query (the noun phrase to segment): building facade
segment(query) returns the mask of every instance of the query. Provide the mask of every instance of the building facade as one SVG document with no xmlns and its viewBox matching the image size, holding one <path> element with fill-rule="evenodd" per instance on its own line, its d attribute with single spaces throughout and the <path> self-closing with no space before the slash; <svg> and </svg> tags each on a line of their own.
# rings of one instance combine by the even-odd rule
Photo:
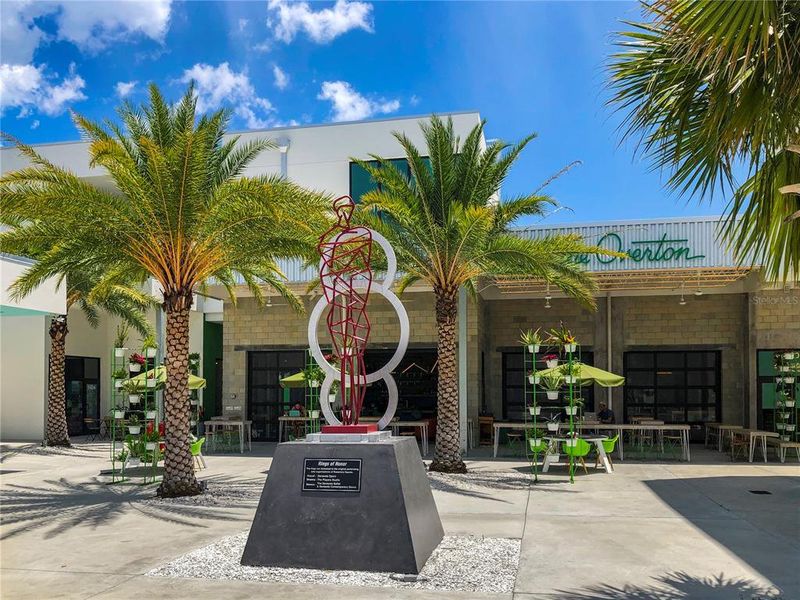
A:
<svg viewBox="0 0 800 600">
<path fill-rule="evenodd" d="M 769 428 L 772 411 L 771 356 L 777 350 L 800 347 L 800 290 L 797 285 L 779 286 L 764 283 L 758 267 L 740 267 L 717 238 L 715 217 L 628 221 L 518 229 L 518 236 L 543 236 L 574 231 L 589 242 L 626 254 L 622 257 L 575 257 L 595 277 L 599 287 L 595 308 L 583 306 L 534 280 L 486 280 L 475 298 L 462 294 L 459 306 L 459 372 L 462 423 L 483 413 L 499 420 L 521 420 L 524 406 L 522 346 L 519 342 L 520 330 L 557 327 L 562 323 L 578 336 L 582 361 L 625 375 L 626 386 L 610 390 L 596 388 L 587 392 L 587 411 L 606 401 L 621 421 L 643 416 L 697 425 L 714 420 Z M 294 290 L 303 298 L 307 314 L 296 314 L 279 296 L 267 294 L 267 306 L 260 306 L 242 285 L 235 305 L 213 284 L 193 317 L 191 344 L 202 355 L 201 374 L 210 380 L 203 399 L 206 417 L 217 414 L 239 415 L 253 420 L 255 440 L 275 440 L 278 418 L 303 392 L 282 389 L 279 379 L 302 369 L 307 359 L 307 315 L 321 292 L 307 289 L 316 271 L 289 261 L 282 266 Z M 266 136 L 277 142 L 277 150 L 261 154 L 248 174 L 280 173 L 307 187 L 357 199 L 374 184 L 352 158 L 368 159 L 372 153 L 394 159 L 403 168 L 401 147 L 390 133 L 401 130 L 416 144 L 423 145 L 419 125 L 425 118 L 405 118 L 244 133 L 243 139 Z M 427 418 L 436 426 L 436 332 L 433 294 L 423 285 L 415 285 L 401 296 L 409 315 L 411 333 L 408 354 L 394 374 L 400 393 L 399 413 L 406 418 Z M 107 366 L 114 323 L 103 324 L 103 331 L 92 330 L 71 310 L 67 354 L 98 359 L 100 380 L 108 382 Z M 400 335 L 396 314 L 383 299 L 376 297 L 370 301 L 371 337 L 366 359 L 370 369 L 379 367 L 389 357 Z M 88 168 L 85 143 L 39 146 L 45 156 L 90 179 L 101 181 L 107 176 Z M 386 397 L 380 383 L 369 388 L 364 410 L 381 414 Z M 451 114 L 456 130 L 462 136 L 481 120 L 477 112 Z M 3 172 L 22 165 L 12 149 L 2 149 Z M 13 325 L 5 317 L 0 321 L 3 335 L 13 339 Z M 111 408 L 101 390 L 97 413 Z M 14 430 L 3 415 L 5 438 Z M 15 390 L 14 398 L 26 397 L 24 391 Z M 3 340 L 3 365 L 8 360 Z"/>
</svg>

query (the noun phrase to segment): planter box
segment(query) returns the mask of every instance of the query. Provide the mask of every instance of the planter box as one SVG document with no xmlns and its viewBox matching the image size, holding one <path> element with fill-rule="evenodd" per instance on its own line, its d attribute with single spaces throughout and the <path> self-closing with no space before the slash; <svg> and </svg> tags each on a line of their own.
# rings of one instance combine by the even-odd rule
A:
<svg viewBox="0 0 800 600">
<path fill-rule="evenodd" d="M 332 404 L 335 403 L 336 399 L 336 395 L 334 394 L 329 394 L 328 397 L 328 402 Z"/>
<path fill-rule="evenodd" d="M 145 354 L 146 358 L 155 358 L 157 353 L 157 348 L 148 348 L 146 349 L 145 350 Z"/>
<path fill-rule="evenodd" d="M 539 344 L 532 344 L 527 346 L 529 354 L 535 354 L 539 352 L 540 346 Z"/>
<path fill-rule="evenodd" d="M 791 401 L 787 401 L 784 403 L 787 408 L 791 408 L 795 407 L 796 401 L 792 400 Z"/>
<path fill-rule="evenodd" d="M 573 344 L 564 344 L 564 348 L 565 352 L 570 353 L 574 353 L 576 350 L 577 344 L 575 343 L 571 343 Z"/>
<path fill-rule="evenodd" d="M 114 388 L 116 389 L 120 389 L 122 385 L 123 380 L 121 379 L 115 379 L 114 382 Z"/>
<path fill-rule="evenodd" d="M 151 451 L 156 449 L 157 442 L 146 442 L 145 445 L 145 449 Z"/>
<path fill-rule="evenodd" d="M 578 383 L 579 380 L 577 376 L 571 375 L 565 375 L 564 378 L 565 383 L 569 384 L 573 384 Z"/>
<path fill-rule="evenodd" d="M 129 372 L 137 373 L 141 371 L 141 364 L 134 362 L 133 363 L 129 363 Z"/>
<path fill-rule="evenodd" d="M 541 406 L 531 406 L 529 407 L 528 407 L 530 415 L 533 416 L 537 416 L 541 414 Z"/>
<path fill-rule="evenodd" d="M 198 423 L 194 420 L 190 420 L 190 425 L 191 427 L 195 427 L 197 424 Z"/>
<path fill-rule="evenodd" d="M 320 411 L 318 410 L 314 410 L 310 411 L 310 417 L 313 419 L 319 419 L 320 417 Z"/>
<path fill-rule="evenodd" d="M 797 357 L 797 353 L 793 352 L 788 352 L 783 354 L 783 358 L 787 360 L 792 360 Z"/>
<path fill-rule="evenodd" d="M 312 388 L 316 388 L 320 387 L 320 382 L 317 380 L 314 380 L 310 381 L 310 387 Z"/>
<path fill-rule="evenodd" d="M 559 395 L 559 391 L 555 390 L 548 390 L 546 391 L 547 399 L 550 400 L 557 400 Z"/>
<path fill-rule="evenodd" d="M 786 431 L 791 432 L 795 431 L 796 425 L 794 424 L 786 424 L 786 428 L 785 426 Z"/>
<path fill-rule="evenodd" d="M 777 383 L 781 383 L 790 384 L 794 383 L 795 379 L 795 377 L 791 376 L 793 377 L 780 377 L 776 378 Z"/>
<path fill-rule="evenodd" d="M 128 398 L 130 403 L 133 404 L 138 404 L 140 401 L 140 395 L 138 394 L 130 394 Z"/>
<path fill-rule="evenodd" d="M 114 350 L 114 356 L 118 358 L 121 358 L 125 356 L 125 352 L 126 348 L 123 347 L 119 348 L 115 347 Z"/>
<path fill-rule="evenodd" d="M 138 458 L 131 458 L 126 461 L 126 466 L 129 467 L 133 468 L 141 466 L 141 460 Z"/>
<path fill-rule="evenodd" d="M 137 425 L 128 425 L 128 430 L 131 435 L 137 435 L 139 434 L 141 430 L 141 426 Z"/>
<path fill-rule="evenodd" d="M 535 385 L 540 383 L 540 376 L 538 375 L 528 375 L 528 379 L 530 384 Z"/>
<path fill-rule="evenodd" d="M 791 436 L 787 435 L 783 435 L 779 438 L 783 441 L 791 441 Z"/>
<path fill-rule="evenodd" d="M 782 413 L 778 413 L 782 420 L 786 420 L 790 417 L 790 413 L 788 412 L 780 412 Z"/>
<path fill-rule="evenodd" d="M 194 399 L 190 399 L 190 405 L 193 406 L 197 406 L 198 404 L 198 400 Z"/>
<path fill-rule="evenodd" d="M 125 411 L 124 410 L 120 410 L 120 411 L 115 410 L 114 412 L 113 410 L 113 418 L 116 419 L 124 419 L 125 415 Z"/>
<path fill-rule="evenodd" d="M 547 425 L 547 430 L 551 432 L 557 432 L 559 427 L 557 423 L 552 423 L 548 422 Z"/>
<path fill-rule="evenodd" d="M 153 410 L 151 411 L 146 411 L 145 416 L 146 419 L 151 420 L 155 420 L 157 416 L 157 411 Z"/>
<path fill-rule="evenodd" d="M 578 407 L 576 406 L 568 406 L 564 409 L 567 415 L 575 416 L 578 412 Z"/>
<path fill-rule="evenodd" d="M 567 438 L 564 443 L 568 447 L 576 447 L 578 438 Z"/>
<path fill-rule="evenodd" d="M 558 366 L 558 361 L 559 360 L 555 359 L 554 360 L 550 360 L 546 361 L 546 366 L 549 370 Z"/>
<path fill-rule="evenodd" d="M 155 378 L 151 379 L 147 378 L 149 379 L 146 379 L 146 387 L 151 388 L 155 388 L 156 386 L 156 380 Z"/>
<path fill-rule="evenodd" d="M 783 372 L 789 372 L 789 366 L 787 365 L 782 365 L 778 367 L 778 371 Z"/>
<path fill-rule="evenodd" d="M 786 424 L 784 423 L 776 423 L 776 429 L 780 431 L 784 430 L 786 428 Z"/>
<path fill-rule="evenodd" d="M 529 438 L 529 444 L 531 451 L 542 447 L 546 447 L 546 440 L 539 438 Z"/>
</svg>

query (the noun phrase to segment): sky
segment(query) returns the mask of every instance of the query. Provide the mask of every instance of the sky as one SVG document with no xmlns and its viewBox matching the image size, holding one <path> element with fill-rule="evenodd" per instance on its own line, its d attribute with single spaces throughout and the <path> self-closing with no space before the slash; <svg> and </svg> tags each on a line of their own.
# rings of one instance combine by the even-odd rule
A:
<svg viewBox="0 0 800 600">
<path fill-rule="evenodd" d="M 114 109 L 123 99 L 138 103 L 146 100 L 148 82 L 156 82 L 170 100 L 178 99 L 190 79 L 197 83 L 199 109 L 233 108 L 232 129 L 250 129 L 477 109 L 486 121 L 486 138 L 513 142 L 534 131 L 538 136 L 521 156 L 503 187 L 504 197 L 530 193 L 565 165 L 581 162 L 544 189 L 564 207 L 540 224 L 719 214 L 725 209 L 722 197 L 711 203 L 672 195 L 664 189 L 665 173 L 654 172 L 629 141 L 622 144 L 618 129 L 620 115 L 607 105 L 605 64 L 613 50 L 614 32 L 626 27 L 619 20 L 638 20 L 640 13 L 636 2 L 368 2 L 341 0 L 335 2 L 176 2 L 168 0 L 64 2 L 3 0 L 0 22 L 0 128 L 27 143 L 77 140 L 79 134 L 70 119 L 69 109 L 94 119 L 114 118 Z"/>
</svg>

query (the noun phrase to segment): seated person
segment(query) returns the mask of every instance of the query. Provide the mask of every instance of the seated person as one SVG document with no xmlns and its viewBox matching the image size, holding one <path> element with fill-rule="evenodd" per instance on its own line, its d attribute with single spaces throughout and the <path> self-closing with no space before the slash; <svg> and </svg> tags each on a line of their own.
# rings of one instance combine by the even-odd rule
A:
<svg viewBox="0 0 800 600">
<path fill-rule="evenodd" d="M 615 423 L 615 416 L 613 411 L 609 409 L 605 403 L 599 403 L 599 410 L 597 414 L 600 423 L 607 424 L 611 424 Z"/>
</svg>

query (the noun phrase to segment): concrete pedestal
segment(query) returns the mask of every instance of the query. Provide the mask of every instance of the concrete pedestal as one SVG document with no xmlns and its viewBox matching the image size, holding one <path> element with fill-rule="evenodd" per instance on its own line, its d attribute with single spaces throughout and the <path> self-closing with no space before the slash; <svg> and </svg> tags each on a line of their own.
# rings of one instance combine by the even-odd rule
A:
<svg viewBox="0 0 800 600">
<path fill-rule="evenodd" d="M 418 573 L 443 537 L 443 530 L 415 439 L 382 435 L 378 441 L 349 442 L 301 441 L 278 444 L 242 558 L 242 565 Z"/>
</svg>

